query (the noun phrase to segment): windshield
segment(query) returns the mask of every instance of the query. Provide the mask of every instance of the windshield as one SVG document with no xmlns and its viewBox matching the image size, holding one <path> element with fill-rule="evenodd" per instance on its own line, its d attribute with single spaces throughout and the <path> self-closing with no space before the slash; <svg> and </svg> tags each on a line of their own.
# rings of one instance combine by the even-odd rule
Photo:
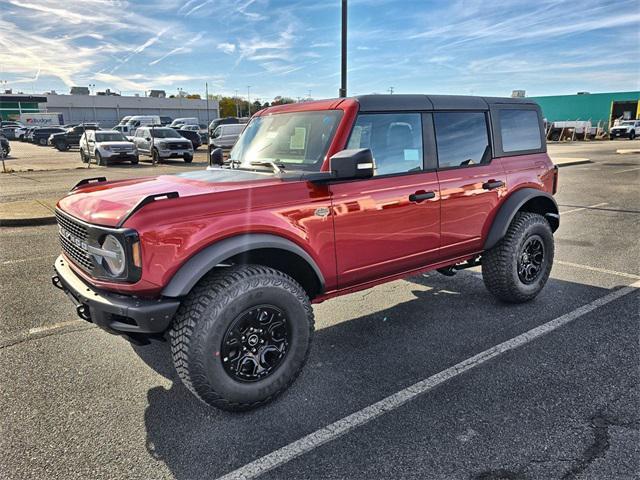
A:
<svg viewBox="0 0 640 480">
<path fill-rule="evenodd" d="M 624 121 L 620 123 L 622 124 L 620 125 L 634 125 L 634 121 Z"/>
<path fill-rule="evenodd" d="M 122 134 L 117 132 L 112 132 L 114 133 L 108 132 L 110 133 L 96 133 L 95 138 L 96 136 L 96 141 L 101 142 L 109 142 L 126 141 L 126 139 Z"/>
<path fill-rule="evenodd" d="M 240 162 L 242 167 L 251 167 L 251 162 L 272 162 L 283 165 L 286 169 L 319 171 L 342 115 L 342 111 L 336 110 L 326 111 L 285 113 L 263 116 L 254 118 L 247 126 L 230 153 L 230 160 L 234 162 Z"/>
<path fill-rule="evenodd" d="M 169 128 L 154 128 L 151 134 L 156 138 L 184 138 L 174 130 Z"/>
</svg>

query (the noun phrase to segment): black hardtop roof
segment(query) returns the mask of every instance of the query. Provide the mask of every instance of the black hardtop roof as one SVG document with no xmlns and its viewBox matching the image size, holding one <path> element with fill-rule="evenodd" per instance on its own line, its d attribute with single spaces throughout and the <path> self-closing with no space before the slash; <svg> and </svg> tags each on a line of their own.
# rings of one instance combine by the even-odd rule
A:
<svg viewBox="0 0 640 480">
<path fill-rule="evenodd" d="M 353 97 L 360 105 L 360 111 L 385 111 L 438 110 L 488 110 L 492 105 L 509 104 L 538 105 L 534 100 L 526 98 L 496 97 L 465 96 L 459 95 L 435 95 L 413 94 L 372 94 Z"/>
</svg>

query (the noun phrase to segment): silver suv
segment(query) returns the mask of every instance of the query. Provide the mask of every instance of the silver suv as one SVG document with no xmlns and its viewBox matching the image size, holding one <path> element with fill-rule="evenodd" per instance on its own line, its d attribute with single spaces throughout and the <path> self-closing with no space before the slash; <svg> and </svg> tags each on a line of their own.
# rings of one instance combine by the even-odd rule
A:
<svg viewBox="0 0 640 480">
<path fill-rule="evenodd" d="M 112 130 L 86 130 L 80 139 L 79 146 L 81 159 L 85 164 L 95 158 L 97 165 L 107 165 L 115 162 L 130 161 L 132 165 L 139 163 L 139 157 L 137 149 L 134 144 L 126 139 L 122 133 Z"/>
<path fill-rule="evenodd" d="M 186 163 L 191 163 L 193 159 L 193 146 L 190 140 L 183 137 L 172 128 L 166 127 L 141 127 L 136 130 L 133 140 L 140 154 L 151 156 L 155 164 L 163 159 L 176 158 L 183 158 Z"/>
</svg>

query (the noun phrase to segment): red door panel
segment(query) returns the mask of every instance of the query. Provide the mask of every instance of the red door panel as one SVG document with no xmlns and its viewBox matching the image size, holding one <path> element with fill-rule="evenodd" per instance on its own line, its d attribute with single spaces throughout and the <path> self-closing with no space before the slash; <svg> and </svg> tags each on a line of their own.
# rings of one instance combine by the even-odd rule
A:
<svg viewBox="0 0 640 480">
<path fill-rule="evenodd" d="M 500 159 L 494 159 L 489 164 L 439 171 L 438 174 L 440 183 L 442 208 L 441 237 L 442 248 L 441 255 L 443 259 L 452 258 L 482 250 L 483 238 L 487 232 L 483 231 L 488 219 L 492 218 L 501 198 L 507 191 L 506 177 Z M 489 190 L 487 183 L 501 181 L 504 185 Z"/>
<path fill-rule="evenodd" d="M 344 288 L 378 278 L 410 270 L 434 261 L 440 244 L 440 205 L 437 175 L 433 172 L 383 177 L 331 185 L 333 201 L 336 258 L 339 288 Z M 413 202 L 409 200 L 409 195 L 434 191 L 435 198 Z"/>
</svg>

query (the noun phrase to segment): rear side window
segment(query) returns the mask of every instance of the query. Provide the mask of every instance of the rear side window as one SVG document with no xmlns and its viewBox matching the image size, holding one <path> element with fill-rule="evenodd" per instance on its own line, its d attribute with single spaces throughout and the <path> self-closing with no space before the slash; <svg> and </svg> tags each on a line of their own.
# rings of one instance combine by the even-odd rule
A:
<svg viewBox="0 0 640 480">
<path fill-rule="evenodd" d="M 423 166 L 422 123 L 421 114 L 417 113 L 393 114 L 365 114 L 359 115 L 355 124 L 348 143 L 347 149 L 369 148 L 372 152 L 375 164 L 375 175 L 381 175 L 421 171 Z"/>
<path fill-rule="evenodd" d="M 488 162 L 491 159 L 486 114 L 483 112 L 435 112 L 434 119 L 439 168 L 464 167 Z"/>
<path fill-rule="evenodd" d="M 536 150 L 541 148 L 541 135 L 537 111 L 533 110 L 505 109 L 499 110 L 499 125 L 502 141 L 502 150 L 505 152 L 514 152 L 521 151 Z"/>
</svg>

